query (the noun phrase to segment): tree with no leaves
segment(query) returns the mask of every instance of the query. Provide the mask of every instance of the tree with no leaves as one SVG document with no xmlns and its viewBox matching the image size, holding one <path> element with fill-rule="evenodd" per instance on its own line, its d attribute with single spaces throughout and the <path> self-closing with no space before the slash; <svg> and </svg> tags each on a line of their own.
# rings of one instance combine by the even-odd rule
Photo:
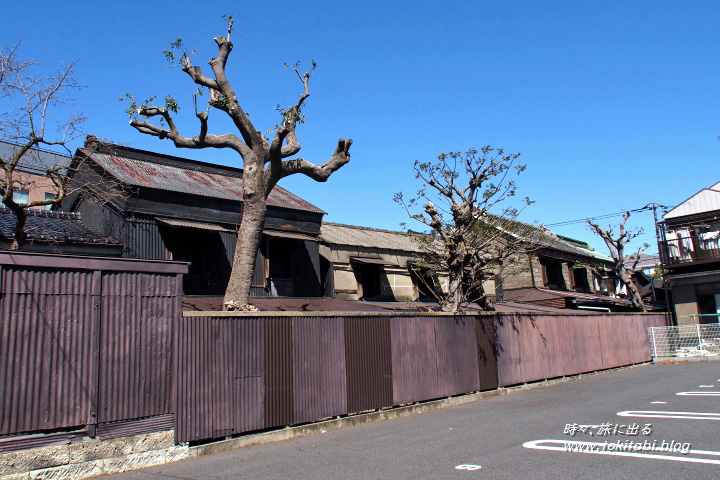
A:
<svg viewBox="0 0 720 480">
<path fill-rule="evenodd" d="M 129 112 L 133 117 L 130 124 L 140 132 L 163 139 L 168 138 L 179 148 L 230 148 L 241 156 L 243 168 L 243 210 L 231 275 L 224 299 L 224 309 L 245 309 L 248 303 L 255 262 L 266 216 L 268 196 L 278 181 L 285 177 L 300 173 L 320 182 L 325 182 L 331 174 L 349 162 L 352 140 L 340 139 L 329 160 L 321 165 L 315 165 L 301 158 L 291 158 L 302 148 L 296 136 L 296 125 L 305 121 L 301 109 L 309 94 L 309 81 L 315 67 L 314 61 L 309 71 L 301 73 L 299 65 L 287 66 L 295 72 L 302 84 L 303 90 L 297 102 L 288 109 L 278 108 L 283 118 L 271 140 L 258 131 L 242 108 L 239 100 L 226 75 L 226 65 L 233 46 L 230 40 L 233 24 L 233 17 L 226 17 L 229 26 L 226 36 L 219 36 L 214 39 L 218 47 L 218 56 L 209 62 L 214 78 L 205 75 L 199 66 L 194 66 L 180 39 L 172 44 L 173 49 L 183 52 L 178 60 L 172 50 L 164 52 L 169 61 L 178 61 L 181 68 L 198 87 L 199 94 L 204 89 L 209 90 L 208 109 L 195 112 L 199 122 L 199 133 L 191 138 L 180 134 L 172 116 L 179 108 L 174 98 L 166 97 L 164 106 L 152 106 L 150 100 L 138 105 L 131 94 L 125 95 L 131 102 Z M 228 114 L 241 136 L 230 133 L 217 135 L 208 133 L 210 107 Z M 151 118 L 159 118 L 159 126 L 150 122 Z"/>
<path fill-rule="evenodd" d="M 495 308 L 482 288 L 482 281 L 491 277 L 506 263 L 511 262 L 518 252 L 530 247 L 529 236 L 537 230 L 516 221 L 520 210 L 510 207 L 501 208 L 498 214 L 490 213 L 502 202 L 516 195 L 515 176 L 524 171 L 526 165 L 513 165 L 519 154 L 505 154 L 503 150 L 486 146 L 479 151 L 471 149 L 464 153 L 454 152 L 439 155 L 437 161 L 424 163 L 416 161 L 414 165 L 415 177 L 425 183 L 415 197 L 406 201 L 401 193 L 395 194 L 395 200 L 405 208 L 410 217 L 432 228 L 432 236 L 418 237 L 425 246 L 424 261 L 429 265 L 438 265 L 448 273 L 449 281 L 444 293 L 438 298 L 442 311 L 459 312 L 463 303 L 474 302 L 487 311 Z M 424 213 L 412 213 L 420 205 Z M 526 197 L 522 202 L 526 205 L 532 203 Z"/>
<path fill-rule="evenodd" d="M 77 129 L 85 119 L 81 111 L 75 108 L 72 92 L 83 87 L 73 78 L 75 63 L 65 64 L 52 74 L 36 73 L 39 65 L 31 60 L 23 61 L 18 56 L 19 44 L 0 50 L 0 105 L 2 109 L 0 116 L 0 130 L 3 139 L 18 145 L 6 155 L 0 155 L 0 194 L 3 204 L 11 210 L 17 218 L 14 230 L 14 241 L 10 249 L 21 250 L 25 244 L 27 236 L 25 232 L 26 216 L 25 209 L 58 204 L 68 192 L 66 182 L 68 164 L 51 165 L 39 164 L 36 155 L 40 146 L 61 146 L 69 152 L 67 145 L 81 134 Z M 52 184 L 55 198 L 23 202 L 16 198 L 16 191 L 32 188 L 35 180 L 21 173 L 24 166 L 43 171 Z M 70 115 L 59 121 L 55 119 L 55 114 L 68 106 L 71 111 Z"/>
<path fill-rule="evenodd" d="M 634 260 L 629 267 L 626 263 L 629 257 L 625 255 L 625 247 L 629 241 L 639 236 L 643 233 L 643 229 L 625 229 L 626 222 L 632 213 L 628 211 L 623 216 L 622 221 L 618 227 L 619 235 L 614 238 L 615 232 L 613 227 L 609 226 L 607 230 L 602 229 L 599 225 L 588 219 L 588 223 L 592 231 L 603 239 L 608 249 L 613 260 L 613 268 L 615 273 L 630 294 L 633 308 L 639 311 L 645 312 L 646 311 L 643 301 L 635 284 L 632 280 L 635 268 L 640 258 L 640 253 L 648 246 L 645 245 L 639 248 L 635 254 L 633 254 Z"/>
</svg>

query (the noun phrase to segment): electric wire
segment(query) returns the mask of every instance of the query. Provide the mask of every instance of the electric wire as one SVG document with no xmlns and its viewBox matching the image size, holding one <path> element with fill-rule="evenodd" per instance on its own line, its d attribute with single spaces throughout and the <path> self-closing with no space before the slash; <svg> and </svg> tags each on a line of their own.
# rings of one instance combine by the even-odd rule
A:
<svg viewBox="0 0 720 480">
<path fill-rule="evenodd" d="M 569 225 L 579 223 L 584 223 L 590 220 L 597 220 L 619 216 L 623 215 L 626 213 L 635 213 L 648 210 L 652 210 L 654 208 L 668 208 L 666 206 L 651 203 L 643 207 L 629 210 L 625 210 L 620 212 L 606 214 L 579 219 L 560 222 L 544 225 L 547 227 L 552 227 Z"/>
</svg>

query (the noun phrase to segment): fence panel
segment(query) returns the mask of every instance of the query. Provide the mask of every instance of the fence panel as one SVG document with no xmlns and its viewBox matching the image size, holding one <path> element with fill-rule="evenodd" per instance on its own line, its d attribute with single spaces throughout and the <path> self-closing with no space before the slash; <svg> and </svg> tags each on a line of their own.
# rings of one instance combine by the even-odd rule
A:
<svg viewBox="0 0 720 480">
<path fill-rule="evenodd" d="M 497 314 L 497 358 L 499 385 L 506 386 L 649 361 L 651 357 L 645 331 L 646 325 L 662 325 L 666 322 L 664 314 L 615 314 L 587 315 L 579 314 L 566 316 L 531 314 Z"/>
<path fill-rule="evenodd" d="M 93 353 L 93 340 L 96 314 L 92 294 L 93 272 L 74 270 L 57 271 L 50 269 L 2 265 L 0 273 L 0 353 L 0 435 L 86 425 L 91 419 L 91 401 L 92 389 L 90 357 Z"/>
<path fill-rule="evenodd" d="M 302 423 L 347 413 L 347 387 L 343 318 L 321 317 L 294 317 L 293 322 L 293 363 L 295 423 Z"/>
<path fill-rule="evenodd" d="M 403 317 L 392 320 L 390 329 L 393 379 L 393 404 L 397 405 L 435 398 L 438 396 L 437 379 L 437 364 L 435 352 L 435 320 L 431 317 Z"/>
<path fill-rule="evenodd" d="M 177 304 L 177 280 L 175 276 L 165 276 L 133 272 L 104 272 L 102 276 L 102 308 L 99 363 L 100 369 L 98 407 L 98 422 L 111 422 L 173 413 L 173 375 L 168 375 L 173 369 L 173 326 L 178 317 Z"/>
<path fill-rule="evenodd" d="M 293 370 L 293 347 L 292 318 L 274 317 L 267 317 L 265 321 L 264 353 L 265 357 L 265 427 L 271 427 L 292 425 L 294 419 Z"/>
<path fill-rule="evenodd" d="M 494 316 L 485 315 L 476 317 L 476 339 L 479 375 L 478 390 L 492 390 L 498 388 L 497 349 L 497 343 L 496 338 L 497 332 L 495 318 Z"/>
<path fill-rule="evenodd" d="M 648 335 L 652 354 L 654 358 L 675 357 L 720 356 L 720 324 L 703 324 L 672 326 L 648 326 Z"/>
<path fill-rule="evenodd" d="M 386 317 L 346 317 L 344 325 L 345 337 L 345 351 L 347 366 L 347 395 L 348 409 L 350 413 L 382 408 L 393 404 L 392 384 L 393 385 L 391 354 L 390 329 L 390 319 Z"/>
<path fill-rule="evenodd" d="M 179 277 L 188 267 L 177 263 L 16 252 L 0 252 L 0 422 L 0 433 L 4 451 L 27 445 L 26 434 L 70 430 L 104 438 L 125 434 L 129 435 L 169 428 L 173 412 L 172 325 L 180 316 Z M 48 443 L 57 442 L 57 435 L 49 432 L 46 436 Z M 31 440 L 34 446 L 44 445 L 41 438 Z"/>
<path fill-rule="evenodd" d="M 479 390 L 479 380 L 478 357 L 475 328 L 476 321 L 475 317 L 458 315 L 453 317 L 440 317 L 435 319 L 435 342 L 437 369 L 437 397 L 443 397 L 455 395 Z"/>
</svg>

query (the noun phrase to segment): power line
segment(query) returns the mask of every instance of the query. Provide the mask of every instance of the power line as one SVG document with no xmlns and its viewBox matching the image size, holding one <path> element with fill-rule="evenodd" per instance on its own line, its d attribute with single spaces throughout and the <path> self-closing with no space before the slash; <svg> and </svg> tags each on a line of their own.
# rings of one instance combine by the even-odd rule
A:
<svg viewBox="0 0 720 480">
<path fill-rule="evenodd" d="M 608 218 L 623 215 L 628 212 L 635 213 L 647 210 L 651 210 L 655 204 L 649 204 L 644 207 L 630 210 L 625 210 L 620 212 L 600 215 L 581 219 L 560 222 L 544 225 L 547 227 L 563 226 L 568 225 L 579 223 L 585 223 L 589 220 L 596 220 Z M 661 205 L 657 205 L 657 207 L 668 208 Z"/>
</svg>

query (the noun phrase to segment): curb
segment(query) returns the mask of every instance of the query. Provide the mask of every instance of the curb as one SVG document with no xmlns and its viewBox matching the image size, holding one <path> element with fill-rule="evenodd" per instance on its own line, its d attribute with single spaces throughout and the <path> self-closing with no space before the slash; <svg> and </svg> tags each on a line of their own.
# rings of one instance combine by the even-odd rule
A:
<svg viewBox="0 0 720 480">
<path fill-rule="evenodd" d="M 653 358 L 653 363 L 679 363 L 702 362 L 709 362 L 720 361 L 720 356 L 688 356 L 686 357 L 667 357 Z"/>
</svg>

